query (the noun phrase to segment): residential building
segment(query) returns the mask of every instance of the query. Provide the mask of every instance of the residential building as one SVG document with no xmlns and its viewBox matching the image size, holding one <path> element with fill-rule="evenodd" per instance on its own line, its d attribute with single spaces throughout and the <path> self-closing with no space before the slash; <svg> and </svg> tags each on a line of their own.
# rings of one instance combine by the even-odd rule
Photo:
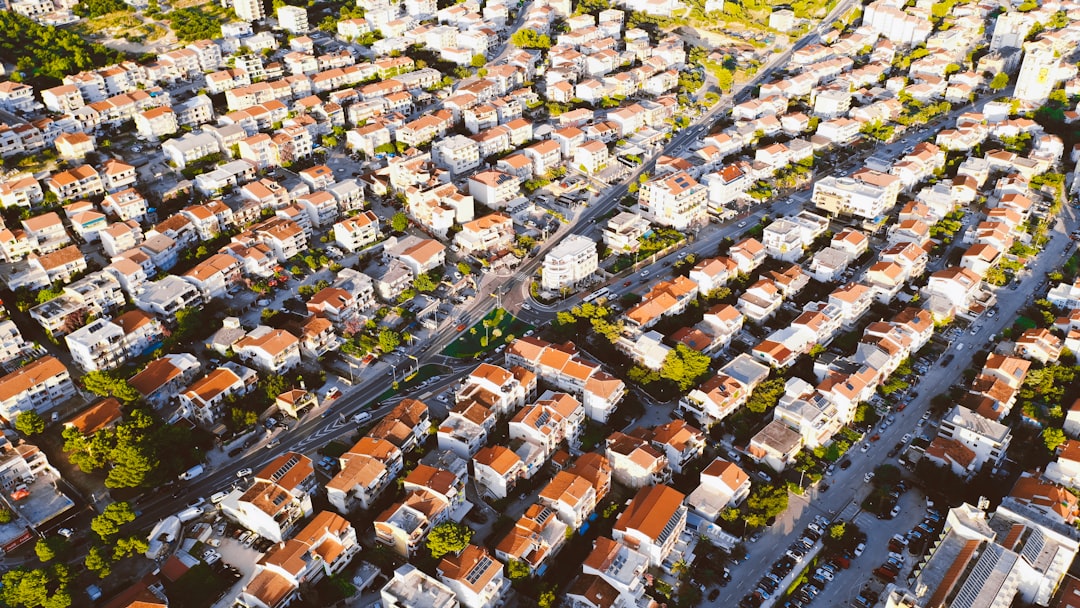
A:
<svg viewBox="0 0 1080 608">
<path fill-rule="evenodd" d="M 294 368 L 300 363 L 300 351 L 298 338 L 286 330 L 260 325 L 235 343 L 234 350 L 241 360 L 250 363 L 262 371 L 273 374 L 281 374 Z"/>
<path fill-rule="evenodd" d="M 337 512 L 347 515 L 358 509 L 370 510 L 383 491 L 391 485 L 401 472 L 403 465 L 402 451 L 392 443 L 384 439 L 364 437 L 339 457 L 340 471 L 326 483 L 327 499 Z"/>
<path fill-rule="evenodd" d="M 505 594 L 509 591 L 510 581 L 503 574 L 503 565 L 484 549 L 471 544 L 463 550 L 442 559 L 436 569 L 438 578 L 456 595 L 459 604 L 468 608 L 495 608 L 502 604 Z"/>
<path fill-rule="evenodd" d="M 699 485 L 687 498 L 686 502 L 692 511 L 707 521 L 715 523 L 724 509 L 741 504 L 749 495 L 751 487 L 749 475 L 735 464 L 721 458 L 717 458 L 701 472 Z"/>
<path fill-rule="evenodd" d="M 638 208 L 642 216 L 659 225 L 669 227 L 679 231 L 693 230 L 707 220 L 708 208 L 706 200 L 708 195 L 707 188 L 695 180 L 687 173 L 681 171 L 674 174 L 653 179 L 641 185 L 638 198 Z"/>
<path fill-rule="evenodd" d="M 578 286 L 598 269 L 598 255 L 595 242 L 587 237 L 579 235 L 569 235 L 558 243 L 546 256 L 543 263 L 541 279 L 541 285 L 544 290 L 557 292 L 566 289 L 572 289 Z"/>
<path fill-rule="evenodd" d="M 640 489 L 617 519 L 612 532 L 614 540 L 622 543 L 646 556 L 653 567 L 663 567 L 671 555 L 686 526 L 687 509 L 683 504 L 685 495 L 665 485 L 653 485 Z"/>
<path fill-rule="evenodd" d="M 33 411 L 42 414 L 76 396 L 76 390 L 66 366 L 53 356 L 44 356 L 0 378 L 0 415 L 7 424 L 13 424 L 19 413 Z"/>
</svg>

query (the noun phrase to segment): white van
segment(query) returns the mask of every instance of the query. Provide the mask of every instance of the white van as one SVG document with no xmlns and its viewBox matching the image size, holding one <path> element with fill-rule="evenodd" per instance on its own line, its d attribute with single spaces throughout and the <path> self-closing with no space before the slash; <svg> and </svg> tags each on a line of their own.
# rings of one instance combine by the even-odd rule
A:
<svg viewBox="0 0 1080 608">
<path fill-rule="evenodd" d="M 361 424 L 368 421 L 372 418 L 370 412 L 361 412 L 356 415 L 352 419 L 355 424 Z"/>
<path fill-rule="evenodd" d="M 218 504 L 226 498 L 228 494 L 225 492 L 217 492 L 210 496 L 210 502 L 213 504 Z"/>
</svg>

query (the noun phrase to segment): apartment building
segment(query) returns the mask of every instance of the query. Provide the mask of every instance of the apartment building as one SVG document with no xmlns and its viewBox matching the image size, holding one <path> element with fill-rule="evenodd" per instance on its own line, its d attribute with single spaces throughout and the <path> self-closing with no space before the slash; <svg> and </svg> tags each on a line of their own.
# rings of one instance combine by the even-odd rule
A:
<svg viewBox="0 0 1080 608">
<path fill-rule="evenodd" d="M 641 215 L 657 225 L 669 227 L 679 231 L 694 230 L 708 219 L 708 207 L 707 203 L 708 191 L 707 187 L 699 183 L 684 171 L 656 178 L 640 185 L 638 200 L 638 209 Z"/>
<path fill-rule="evenodd" d="M 686 526 L 687 509 L 683 504 L 685 495 L 665 485 L 654 485 L 640 489 L 617 519 L 612 532 L 613 538 L 646 556 L 651 566 L 670 568 L 667 562 Z"/>
<path fill-rule="evenodd" d="M 44 356 L 0 378 L 0 415 L 7 424 L 13 424 L 18 415 L 25 411 L 33 411 L 42 414 L 76 396 L 76 389 L 71 380 L 68 369 L 56 357 Z"/>
<path fill-rule="evenodd" d="M 566 289 L 572 289 L 593 275 L 598 267 L 598 255 L 595 242 L 588 238 L 580 235 L 569 235 L 552 248 L 545 257 L 542 268 L 541 285 L 544 290 L 557 292 Z"/>
</svg>

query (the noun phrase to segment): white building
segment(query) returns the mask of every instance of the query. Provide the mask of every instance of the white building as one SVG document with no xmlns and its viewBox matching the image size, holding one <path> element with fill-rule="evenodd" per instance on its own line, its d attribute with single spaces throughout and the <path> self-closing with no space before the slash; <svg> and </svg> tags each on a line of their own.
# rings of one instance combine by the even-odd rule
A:
<svg viewBox="0 0 1080 608">
<path fill-rule="evenodd" d="M 572 288 L 591 276 L 598 269 L 598 255 L 595 242 L 584 236 L 572 234 L 560 241 L 546 256 L 543 263 L 541 285 L 543 289 L 550 291 L 559 291 L 565 288 Z"/>
<path fill-rule="evenodd" d="M 706 187 L 695 180 L 687 173 L 681 171 L 674 174 L 658 178 L 641 185 L 639 191 L 638 208 L 643 216 L 654 223 L 681 231 L 692 230 L 707 220 L 708 208 L 707 203 L 708 191 Z"/>
<path fill-rule="evenodd" d="M 279 7 L 276 12 L 278 23 L 280 28 L 292 34 L 303 34 L 309 31 L 309 26 L 307 10 L 303 7 L 288 5 Z"/>
</svg>

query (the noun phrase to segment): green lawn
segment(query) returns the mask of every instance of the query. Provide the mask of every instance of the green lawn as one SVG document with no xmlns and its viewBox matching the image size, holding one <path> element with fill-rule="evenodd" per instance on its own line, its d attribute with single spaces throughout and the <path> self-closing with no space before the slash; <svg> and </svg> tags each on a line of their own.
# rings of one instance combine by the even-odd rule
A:
<svg viewBox="0 0 1080 608">
<path fill-rule="evenodd" d="M 533 326 L 513 316 L 504 309 L 499 308 L 494 310 L 444 349 L 443 354 L 459 358 L 471 358 L 493 350 L 500 346 L 508 343 L 533 328 Z"/>
</svg>

